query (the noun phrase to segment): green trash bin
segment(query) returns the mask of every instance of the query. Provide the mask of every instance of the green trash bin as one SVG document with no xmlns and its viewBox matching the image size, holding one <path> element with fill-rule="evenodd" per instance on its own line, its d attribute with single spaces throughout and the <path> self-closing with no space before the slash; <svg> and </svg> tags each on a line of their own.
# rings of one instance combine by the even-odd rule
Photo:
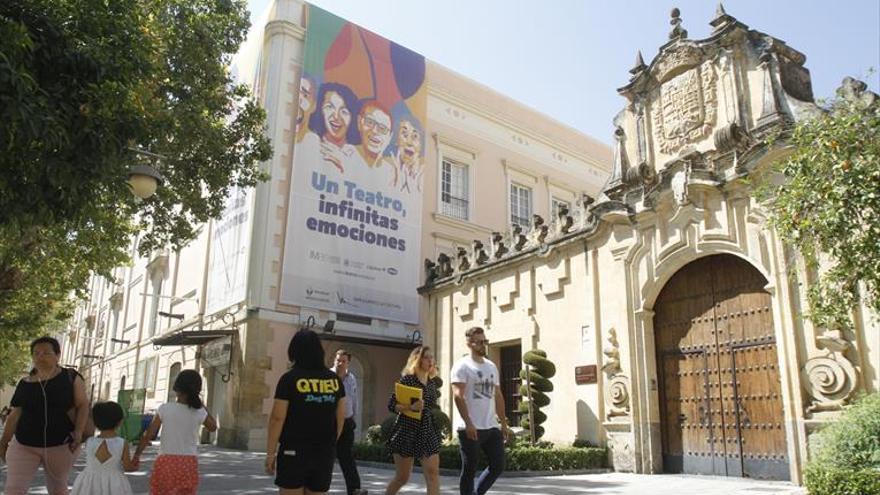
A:
<svg viewBox="0 0 880 495">
<path fill-rule="evenodd" d="M 119 390 L 117 401 L 124 410 L 125 414 L 121 427 L 119 431 L 120 436 L 133 443 L 139 440 L 142 432 L 142 419 L 145 402 L 146 389 Z"/>
</svg>

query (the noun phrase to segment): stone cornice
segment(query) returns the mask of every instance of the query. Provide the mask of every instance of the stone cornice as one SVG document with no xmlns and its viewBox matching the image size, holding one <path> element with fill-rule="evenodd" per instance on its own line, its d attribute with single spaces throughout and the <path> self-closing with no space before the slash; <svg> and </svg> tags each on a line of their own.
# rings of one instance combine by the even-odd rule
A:
<svg viewBox="0 0 880 495">
<path fill-rule="evenodd" d="M 299 40 L 304 41 L 306 37 L 306 29 L 303 27 L 297 24 L 287 20 L 274 20 L 267 23 L 264 30 L 264 37 L 267 40 L 276 35 L 287 35 Z"/>
<path fill-rule="evenodd" d="M 491 259 L 484 263 L 474 263 L 472 267 L 461 271 L 456 271 L 449 275 L 428 283 L 418 289 L 419 293 L 426 294 L 453 285 L 457 285 L 474 278 L 531 258 L 532 256 L 545 257 L 558 250 L 573 243 L 592 238 L 599 233 L 604 222 L 590 221 L 578 229 L 574 229 L 567 232 L 558 232 L 553 237 L 549 237 L 546 242 L 535 239 L 536 231 L 534 230 L 527 235 L 532 239 L 522 249 L 516 250 L 512 245 L 508 248 L 514 251 L 499 258 Z M 555 225 L 551 224 L 548 229 L 555 229 Z"/>
<path fill-rule="evenodd" d="M 433 220 L 438 223 L 477 234 L 487 235 L 491 233 L 492 229 L 482 226 L 472 222 L 455 218 L 439 213 L 433 213 L 432 216 Z"/>
<path fill-rule="evenodd" d="M 503 127 L 541 143 L 553 149 L 569 155 L 594 167 L 607 173 L 609 170 L 596 159 L 579 151 L 558 143 L 519 125 L 512 121 L 501 116 L 482 106 L 460 98 L 452 93 L 431 85 L 429 80 L 428 87 L 428 94 L 448 103 L 491 121 Z"/>
</svg>

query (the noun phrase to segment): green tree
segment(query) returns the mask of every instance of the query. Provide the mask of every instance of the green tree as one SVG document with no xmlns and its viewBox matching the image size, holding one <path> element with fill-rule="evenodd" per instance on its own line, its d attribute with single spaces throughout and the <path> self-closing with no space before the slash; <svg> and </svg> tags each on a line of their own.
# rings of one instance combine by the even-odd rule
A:
<svg viewBox="0 0 880 495">
<path fill-rule="evenodd" d="M 770 213 L 770 221 L 782 238 L 801 253 L 808 267 L 817 277 L 808 290 L 809 316 L 817 326 L 828 327 L 852 324 L 852 311 L 861 300 L 880 314 L 880 105 L 876 94 L 867 91 L 864 83 L 846 77 L 835 99 L 815 118 L 800 122 L 794 127 L 790 139 L 795 151 L 773 169 L 781 174 L 781 180 L 770 186 L 765 183 L 761 196 Z"/>
<path fill-rule="evenodd" d="M 200 225 L 219 215 L 231 186 L 251 187 L 266 177 L 258 164 L 271 156 L 271 148 L 263 132 L 265 117 L 246 87 L 233 81 L 228 66 L 249 29 L 248 13 L 243 0 L 144 0 L 131 2 L 96 0 L 8 0 L 0 3 L 0 314 L 0 380 L 10 379 L 10 369 L 22 366 L 21 343 L 69 316 L 70 295 L 82 296 L 90 273 L 110 276 L 110 269 L 125 262 L 132 234 L 139 233 L 141 254 L 168 246 L 177 250 L 196 237 Z M 136 150 L 144 148 L 163 157 L 156 165 L 165 179 L 154 197 L 138 202 L 131 193 L 126 182 L 128 168 L 146 158 Z"/>
</svg>

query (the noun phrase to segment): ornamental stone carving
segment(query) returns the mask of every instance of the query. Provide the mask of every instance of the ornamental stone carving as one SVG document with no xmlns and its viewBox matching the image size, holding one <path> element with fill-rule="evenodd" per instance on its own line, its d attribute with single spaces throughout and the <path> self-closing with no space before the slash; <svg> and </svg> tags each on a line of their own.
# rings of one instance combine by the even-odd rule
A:
<svg viewBox="0 0 880 495">
<path fill-rule="evenodd" d="M 690 165 L 686 165 L 684 168 L 675 172 L 671 179 L 670 185 L 673 192 L 673 196 L 677 205 L 682 206 L 689 203 L 688 186 L 690 179 Z"/>
<path fill-rule="evenodd" d="M 715 126 L 717 110 L 717 75 L 711 62 L 706 62 L 699 66 L 688 69 L 670 79 L 661 85 L 659 96 L 651 113 L 654 123 L 655 139 L 661 152 L 672 155 L 684 145 L 701 140 L 710 135 Z"/>
<path fill-rule="evenodd" d="M 802 379 L 811 398 L 811 402 L 807 409 L 808 413 L 840 410 L 848 401 L 857 388 L 858 380 L 858 372 L 844 354 L 852 345 L 844 338 L 842 330 L 837 329 L 827 331 L 816 339 L 817 345 L 829 352 L 825 355 L 811 358 L 805 364 L 802 370 Z"/>
<path fill-rule="evenodd" d="M 619 416 L 628 416 L 630 411 L 630 394 L 629 396 L 630 383 L 629 378 L 622 374 L 615 375 L 607 382 L 604 392 L 606 403 L 608 407 L 607 412 L 608 419 Z"/>
<path fill-rule="evenodd" d="M 619 343 L 617 339 L 615 328 L 610 328 L 608 332 L 607 346 L 602 350 L 607 359 L 602 368 L 608 377 L 604 387 L 604 396 L 606 404 L 606 416 L 609 420 L 615 417 L 629 415 L 630 407 L 630 382 L 628 377 L 622 373 L 619 354 Z"/>
<path fill-rule="evenodd" d="M 670 76 L 670 75 L 684 67 L 693 67 L 698 65 L 702 59 L 702 52 L 698 47 L 688 42 L 684 42 L 673 46 L 663 51 L 653 65 L 652 73 L 658 81 L 665 82 Z"/>
<path fill-rule="evenodd" d="M 603 353 L 607 358 L 602 368 L 609 376 L 613 376 L 621 371 L 619 355 L 619 344 L 616 335 L 616 331 L 613 327 L 609 329 L 607 341 L 608 345 L 603 349 Z"/>
</svg>

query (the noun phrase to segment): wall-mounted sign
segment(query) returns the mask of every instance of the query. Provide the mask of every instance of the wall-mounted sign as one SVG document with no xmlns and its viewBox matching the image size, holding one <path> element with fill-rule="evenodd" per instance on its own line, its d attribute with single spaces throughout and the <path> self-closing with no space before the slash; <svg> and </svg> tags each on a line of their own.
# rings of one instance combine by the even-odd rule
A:
<svg viewBox="0 0 880 495">
<path fill-rule="evenodd" d="M 593 384 L 597 383 L 597 365 L 586 365 L 584 366 L 579 366 L 575 367 L 575 380 L 577 385 L 586 384 Z"/>
<path fill-rule="evenodd" d="M 232 346 L 231 337 L 222 337 L 205 344 L 202 348 L 202 361 L 206 367 L 223 367 L 229 364 L 231 348 Z"/>
</svg>

